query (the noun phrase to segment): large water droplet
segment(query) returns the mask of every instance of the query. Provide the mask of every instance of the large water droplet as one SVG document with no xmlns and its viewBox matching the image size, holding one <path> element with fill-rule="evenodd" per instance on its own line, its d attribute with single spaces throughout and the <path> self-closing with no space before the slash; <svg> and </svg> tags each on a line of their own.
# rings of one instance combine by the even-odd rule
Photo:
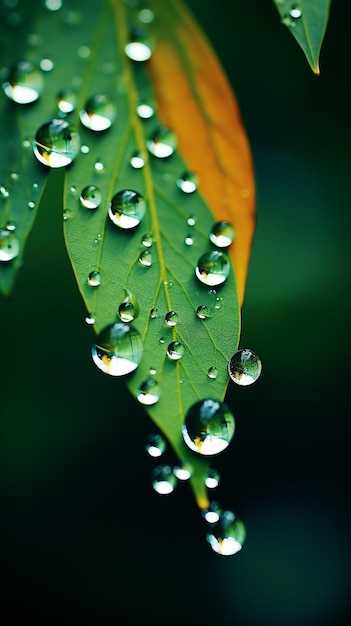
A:
<svg viewBox="0 0 351 626">
<path fill-rule="evenodd" d="M 171 467 L 167 465 L 160 465 L 153 469 L 152 476 L 152 485 L 155 491 L 160 494 L 164 495 L 172 493 L 177 483 L 177 479 L 173 472 Z"/>
<path fill-rule="evenodd" d="M 57 105 L 59 110 L 62 114 L 66 115 L 74 111 L 76 106 L 77 98 L 76 94 L 73 90 L 69 89 L 62 89 L 58 92 L 57 99 Z"/>
<path fill-rule="evenodd" d="M 167 325 L 171 327 L 172 327 L 176 326 L 179 320 L 179 317 L 176 311 L 170 311 L 166 313 L 165 318 L 164 318 Z"/>
<path fill-rule="evenodd" d="M 150 318 L 152 319 L 156 319 L 159 315 L 159 311 L 157 307 L 153 307 L 150 311 Z"/>
<path fill-rule="evenodd" d="M 82 206 L 91 210 L 95 210 L 99 206 L 101 202 L 102 196 L 100 189 L 94 185 L 89 185 L 84 187 L 81 193 L 80 198 L 80 202 Z"/>
<path fill-rule="evenodd" d="M 132 60 L 138 62 L 142 62 L 146 61 L 151 58 L 152 52 L 152 47 L 150 39 L 146 35 L 144 28 L 135 28 L 132 32 L 129 40 L 125 47 L 125 52 L 128 57 Z"/>
<path fill-rule="evenodd" d="M 235 428 L 235 423 L 233 415 L 228 406 L 224 403 L 210 398 L 208 398 L 197 402 L 191 406 L 186 415 L 182 429 L 184 441 L 190 449 L 203 455 L 212 455 L 217 454 L 224 450 L 230 442 L 234 434 Z"/>
<path fill-rule="evenodd" d="M 14 233 L 11 229 L 0 229 L 0 262 L 7 262 L 11 261 L 18 256 L 20 250 L 20 246 L 19 241 Z"/>
<path fill-rule="evenodd" d="M 184 347 L 182 343 L 178 341 L 173 341 L 168 345 L 167 352 L 166 354 L 169 359 L 174 361 L 178 360 L 183 356 L 184 352 Z"/>
<path fill-rule="evenodd" d="M 193 193 L 197 188 L 198 181 L 197 177 L 193 172 L 186 171 L 178 178 L 176 183 L 179 189 L 181 189 L 184 193 L 189 194 Z"/>
<path fill-rule="evenodd" d="M 262 363 L 259 357 L 254 352 L 249 349 L 241 349 L 232 356 L 228 364 L 228 371 L 231 379 L 237 384 L 243 386 L 250 385 L 256 381 L 260 375 L 262 370 Z"/>
<path fill-rule="evenodd" d="M 146 144 L 149 151 L 152 155 L 158 158 L 166 158 L 171 156 L 174 152 L 176 148 L 177 142 L 175 133 L 171 130 L 162 126 L 157 129 L 149 139 L 147 139 Z"/>
<path fill-rule="evenodd" d="M 80 113 L 80 118 L 83 125 L 89 129 L 95 131 L 103 131 L 108 129 L 113 123 L 116 117 L 116 111 L 117 111 L 115 103 L 105 94 L 94 94 L 87 102 L 84 108 Z"/>
<path fill-rule="evenodd" d="M 109 206 L 108 213 L 111 220 L 115 225 L 122 229 L 132 229 L 139 225 L 145 214 L 146 208 L 146 204 L 144 198 L 139 192 L 125 189 L 120 191 L 113 196 Z"/>
<path fill-rule="evenodd" d="M 60 168 L 68 165 L 78 156 L 80 149 L 80 138 L 78 132 L 65 120 L 54 119 L 44 124 L 39 128 L 33 141 L 33 150 L 35 155 L 39 162 L 51 168 Z"/>
<path fill-rule="evenodd" d="M 149 406 L 153 405 L 157 403 L 160 397 L 160 389 L 159 385 L 156 380 L 152 379 L 153 378 L 148 378 L 141 384 L 137 392 L 137 398 L 140 403 L 144 405 Z"/>
<path fill-rule="evenodd" d="M 204 253 L 199 260 L 195 272 L 198 279 L 204 284 L 210 286 L 216 286 L 224 283 L 228 276 L 230 271 L 230 265 L 229 260 L 226 254 L 220 251 L 214 250 Z"/>
<path fill-rule="evenodd" d="M 233 241 L 234 237 L 234 229 L 231 223 L 224 221 L 219 221 L 214 224 L 209 235 L 210 241 L 216 246 L 220 248 L 225 248 L 231 245 Z"/>
<path fill-rule="evenodd" d="M 167 446 L 165 438 L 160 434 L 151 434 L 147 439 L 146 445 L 146 449 L 149 455 L 155 458 L 160 457 L 165 451 Z"/>
<path fill-rule="evenodd" d="M 137 329 L 127 324 L 117 322 L 107 326 L 101 331 L 97 338 L 96 344 L 92 345 L 92 358 L 97 367 L 105 373 L 114 376 L 123 376 L 132 372 L 137 368 L 141 360 L 143 352 L 143 348 L 141 336 Z"/>
<path fill-rule="evenodd" d="M 246 536 L 246 531 L 243 522 L 231 511 L 225 511 L 221 513 L 219 520 L 215 526 L 206 537 L 212 549 L 218 554 L 227 556 L 232 555 L 240 551 L 244 543 Z"/>
<path fill-rule="evenodd" d="M 20 61 L 14 65 L 13 65 L 6 80 L 2 84 L 3 89 L 8 98 L 19 104 L 28 104 L 37 100 L 42 92 L 44 87 L 43 75 L 38 67 L 30 61 Z"/>
</svg>

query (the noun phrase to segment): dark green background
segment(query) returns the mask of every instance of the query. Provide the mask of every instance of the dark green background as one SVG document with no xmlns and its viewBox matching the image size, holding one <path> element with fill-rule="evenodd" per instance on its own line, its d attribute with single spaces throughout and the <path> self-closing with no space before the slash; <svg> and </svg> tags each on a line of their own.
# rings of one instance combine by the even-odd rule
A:
<svg viewBox="0 0 351 626">
<path fill-rule="evenodd" d="M 157 496 L 150 486 L 150 474 L 155 463 L 144 452 L 145 439 L 154 427 L 120 383 L 99 373 L 91 363 L 90 350 L 94 332 L 84 324 L 85 311 L 63 248 L 61 207 L 54 178 L 31 235 L 13 296 L 0 302 L 1 342 L 1 441 L 0 504 L 2 592 L 0 615 L 3 624 L 27 623 L 35 617 L 37 624 L 175 624 L 257 626 L 343 626 L 350 615 L 349 397 L 350 355 L 349 324 L 350 290 L 350 164 L 349 45 L 350 3 L 334 1 L 321 59 L 321 77 L 314 76 L 270 0 L 193 1 L 189 3 L 214 44 L 236 92 L 252 149 L 257 185 L 258 220 L 243 312 L 242 347 L 252 347 L 263 359 L 263 374 L 254 387 L 228 390 L 228 401 L 236 417 L 237 431 L 229 450 L 214 462 L 223 479 L 214 497 L 245 519 L 248 535 L 244 550 L 233 558 L 214 555 L 205 541 L 205 527 L 188 486 L 180 484 L 171 496 Z M 174 463 L 170 450 L 163 460 Z"/>
</svg>

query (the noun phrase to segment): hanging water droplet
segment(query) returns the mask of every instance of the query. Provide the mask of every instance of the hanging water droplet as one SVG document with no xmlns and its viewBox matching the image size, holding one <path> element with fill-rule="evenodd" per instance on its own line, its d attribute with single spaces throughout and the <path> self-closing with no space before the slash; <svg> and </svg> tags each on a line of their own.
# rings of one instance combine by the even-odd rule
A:
<svg viewBox="0 0 351 626">
<path fill-rule="evenodd" d="M 173 472 L 171 467 L 167 465 L 160 465 L 153 469 L 152 476 L 152 485 L 155 491 L 160 494 L 164 495 L 172 493 L 177 483 L 177 479 Z"/>
<path fill-rule="evenodd" d="M 222 452 L 229 444 L 234 434 L 235 428 L 235 423 L 233 415 L 227 405 L 223 402 L 218 401 L 211 398 L 207 398 L 193 404 L 188 411 L 182 428 L 183 436 L 185 442 L 191 450 L 203 455 L 213 455 Z"/>
<path fill-rule="evenodd" d="M 141 243 L 145 248 L 149 248 L 152 246 L 154 239 L 153 240 L 153 236 L 151 233 L 147 233 L 142 236 Z"/>
<path fill-rule="evenodd" d="M 193 469 L 190 463 L 184 463 L 179 466 L 177 465 L 173 467 L 173 472 L 177 479 L 183 481 L 189 480 L 192 474 L 193 470 Z"/>
<path fill-rule="evenodd" d="M 184 352 L 184 346 L 178 341 L 173 341 L 168 345 L 167 352 L 167 357 L 171 360 L 175 361 L 180 359 L 183 356 Z"/>
<path fill-rule="evenodd" d="M 65 115 L 69 114 L 69 113 L 73 112 L 76 106 L 77 98 L 76 94 L 73 90 L 69 89 L 61 89 L 57 95 L 57 104 L 59 111 Z"/>
<path fill-rule="evenodd" d="M 203 510 L 202 514 L 205 520 L 210 524 L 214 524 L 218 522 L 220 518 L 220 516 L 222 512 L 217 502 L 213 501 L 208 508 Z"/>
<path fill-rule="evenodd" d="M 92 287 L 96 287 L 100 286 L 101 282 L 101 275 L 99 271 L 93 270 L 95 271 L 90 272 L 88 276 L 88 284 Z"/>
<path fill-rule="evenodd" d="M 54 119 L 44 124 L 39 128 L 33 141 L 33 150 L 35 155 L 39 162 L 51 168 L 57 168 L 69 165 L 78 155 L 80 148 L 80 138 L 78 132 L 65 120 Z"/>
<path fill-rule="evenodd" d="M 87 325 L 94 325 L 96 320 L 95 319 L 94 313 L 91 312 L 87 314 L 85 318 L 85 321 Z"/>
<path fill-rule="evenodd" d="M 214 224 L 209 235 L 210 241 L 216 246 L 220 248 L 225 248 L 231 245 L 233 241 L 234 237 L 234 229 L 231 223 L 224 221 L 219 221 Z"/>
<path fill-rule="evenodd" d="M 146 142 L 147 147 L 150 153 L 154 156 L 161 159 L 169 157 L 173 154 L 176 148 L 177 142 L 175 133 L 171 130 L 165 127 L 160 126 Z"/>
<path fill-rule="evenodd" d="M 155 307 L 150 310 L 150 317 L 151 319 L 155 319 L 159 316 L 159 312 L 157 307 Z"/>
<path fill-rule="evenodd" d="M 130 38 L 128 42 L 125 46 L 125 52 L 129 59 L 138 62 L 144 62 L 150 59 L 152 52 L 152 47 L 150 39 L 146 35 L 144 28 L 135 28 L 131 33 Z"/>
<path fill-rule="evenodd" d="M 209 318 L 213 316 L 213 312 L 211 308 L 206 305 L 201 305 L 197 307 L 196 314 L 199 319 L 204 320 Z"/>
<path fill-rule="evenodd" d="M 140 265 L 144 267 L 151 267 L 153 259 L 151 251 L 149 249 L 145 249 L 140 253 L 139 258 L 138 260 Z"/>
<path fill-rule="evenodd" d="M 17 181 L 19 179 L 19 175 L 15 172 L 12 172 L 10 176 L 13 181 Z"/>
<path fill-rule="evenodd" d="M 216 286 L 225 282 L 229 274 L 230 268 L 229 260 L 226 254 L 220 251 L 214 250 L 204 253 L 199 260 L 195 272 L 198 279 L 204 284 L 210 286 Z"/>
<path fill-rule="evenodd" d="M 213 468 L 209 468 L 208 472 L 205 478 L 205 484 L 207 488 L 211 489 L 215 489 L 219 484 L 220 480 L 220 476 L 219 472 L 215 469 Z"/>
<path fill-rule="evenodd" d="M 223 297 L 218 297 L 220 296 L 216 297 L 214 307 L 217 311 L 218 310 L 221 308 L 223 301 Z"/>
<path fill-rule="evenodd" d="M 160 457 L 165 451 L 167 446 L 165 438 L 160 434 L 152 434 L 147 437 L 146 448 L 148 454 L 154 458 Z"/>
<path fill-rule="evenodd" d="M 146 208 L 146 204 L 142 195 L 136 191 L 124 189 L 118 192 L 113 196 L 109 206 L 108 213 L 111 220 L 117 227 L 124 229 L 132 229 L 139 225 L 145 214 Z"/>
<path fill-rule="evenodd" d="M 6 79 L 2 85 L 4 91 L 8 98 L 19 104 L 28 104 L 37 100 L 43 91 L 44 85 L 43 75 L 38 67 L 30 61 L 20 61 L 12 66 Z"/>
<path fill-rule="evenodd" d="M 153 104 L 150 103 L 146 101 L 140 101 L 137 105 L 137 113 L 141 119 L 149 119 L 154 115 L 155 111 Z"/>
<path fill-rule="evenodd" d="M 169 326 L 172 327 L 176 326 L 179 320 L 179 318 L 178 314 L 174 311 L 171 311 L 167 312 L 164 319 L 165 319 L 165 323 Z"/>
<path fill-rule="evenodd" d="M 102 196 L 100 189 L 94 185 L 89 185 L 84 187 L 81 193 L 80 198 L 80 202 L 82 206 L 90 210 L 94 210 L 97 209 L 101 202 Z"/>
<path fill-rule="evenodd" d="M 184 243 L 188 246 L 189 246 L 193 245 L 194 241 L 193 237 L 191 235 L 187 235 L 185 238 Z"/>
<path fill-rule="evenodd" d="M 143 352 L 143 346 L 141 336 L 137 329 L 130 325 L 118 322 L 107 326 L 99 333 L 96 343 L 92 347 L 92 357 L 94 362 L 101 371 L 112 376 L 124 376 L 134 371 L 138 366 L 141 360 Z"/>
<path fill-rule="evenodd" d="M 158 401 L 160 397 L 160 389 L 159 385 L 156 380 L 152 379 L 153 378 L 148 378 L 141 384 L 137 392 L 137 399 L 140 403 L 144 405 L 149 406 L 155 405 Z"/>
<path fill-rule="evenodd" d="M 115 120 L 117 111 L 115 103 L 105 94 L 95 94 L 87 101 L 84 108 L 80 112 L 80 118 L 83 125 L 89 129 L 97 132 L 104 131 L 111 127 L 111 126 Z"/>
<path fill-rule="evenodd" d="M 212 367 L 209 367 L 207 374 L 210 379 L 216 379 L 218 374 L 218 371 L 216 367 L 214 366 L 210 366 Z"/>
<path fill-rule="evenodd" d="M 144 167 L 145 163 L 145 159 L 143 155 L 138 151 L 137 151 L 132 154 L 130 161 L 131 166 L 135 169 L 141 169 Z"/>
<path fill-rule="evenodd" d="M 249 349 L 241 349 L 232 356 L 228 364 L 228 371 L 231 379 L 237 384 L 243 386 L 250 385 L 256 381 L 260 375 L 262 370 L 262 364 L 260 359 L 254 352 Z"/>
<path fill-rule="evenodd" d="M 177 180 L 176 183 L 179 189 L 185 193 L 190 194 L 196 191 L 198 183 L 197 176 L 193 173 L 189 171 L 185 171 Z"/>
<path fill-rule="evenodd" d="M 196 220 L 195 216 L 192 216 L 192 215 L 187 218 L 187 222 L 188 226 L 192 226 L 191 227 L 195 226 L 196 222 Z"/>
<path fill-rule="evenodd" d="M 226 556 L 232 555 L 240 551 L 244 543 L 246 536 L 246 531 L 243 522 L 231 511 L 225 511 L 221 513 L 219 520 L 211 531 L 206 537 L 212 549 L 218 554 Z"/>
<path fill-rule="evenodd" d="M 14 233 L 10 230 L 6 228 L 0 230 L 0 262 L 7 262 L 11 261 L 17 257 L 20 251 L 20 244 L 18 239 Z"/>
</svg>

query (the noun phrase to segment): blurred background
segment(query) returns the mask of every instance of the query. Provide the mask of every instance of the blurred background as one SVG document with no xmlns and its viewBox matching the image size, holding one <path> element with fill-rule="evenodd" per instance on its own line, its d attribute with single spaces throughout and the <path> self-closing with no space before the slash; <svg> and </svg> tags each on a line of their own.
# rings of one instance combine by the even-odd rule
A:
<svg viewBox="0 0 351 626">
<path fill-rule="evenodd" d="M 222 478 L 214 498 L 240 515 L 247 525 L 247 540 L 242 551 L 231 558 L 213 554 L 205 539 L 206 529 L 188 486 L 180 484 L 171 496 L 158 496 L 151 487 L 150 475 L 155 463 L 145 452 L 145 439 L 155 429 L 143 411 L 117 382 L 98 374 L 89 357 L 94 332 L 84 322 L 85 312 L 63 246 L 61 209 L 58 205 L 54 176 L 31 236 L 13 296 L 0 302 L 1 344 L 1 397 L 0 482 L 2 586 L 0 618 L 4 625 L 36 620 L 36 624 L 175 624 L 257 626 L 345 626 L 351 617 L 350 576 L 349 387 L 350 363 L 350 179 L 349 28 L 351 13 L 350 3 L 334 1 L 321 56 L 321 76 L 314 77 L 300 49 L 282 24 L 271 0 L 191 0 L 187 1 L 210 38 L 234 88 L 251 145 L 257 184 L 257 223 L 244 307 L 241 347 L 250 347 L 263 358 L 263 374 L 252 388 L 229 388 L 227 399 L 235 415 L 237 428 L 232 445 L 215 463 Z M 176 462 L 169 450 L 164 462 Z"/>
</svg>

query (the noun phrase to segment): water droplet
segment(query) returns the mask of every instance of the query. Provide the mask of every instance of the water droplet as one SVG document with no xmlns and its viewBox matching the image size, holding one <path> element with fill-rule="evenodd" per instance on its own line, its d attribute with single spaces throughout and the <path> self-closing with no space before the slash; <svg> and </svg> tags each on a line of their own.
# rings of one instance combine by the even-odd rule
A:
<svg viewBox="0 0 351 626">
<path fill-rule="evenodd" d="M 209 235 L 210 241 L 216 246 L 220 248 L 225 248 L 231 245 L 233 241 L 234 237 L 234 229 L 231 223 L 224 221 L 219 221 L 214 224 Z"/>
<path fill-rule="evenodd" d="M 145 163 L 145 159 L 143 155 L 138 151 L 137 151 L 132 154 L 130 161 L 131 166 L 135 169 L 141 169 L 144 167 Z"/>
<path fill-rule="evenodd" d="M 136 191 L 130 190 L 122 190 L 114 195 L 109 206 L 108 213 L 111 220 L 117 227 L 124 229 L 132 229 L 139 225 L 145 214 L 146 208 L 146 204 L 142 195 Z"/>
<path fill-rule="evenodd" d="M 212 312 L 211 308 L 206 305 L 201 305 L 197 307 L 196 314 L 199 319 L 204 320 L 209 318 L 213 316 L 213 312 Z"/>
<path fill-rule="evenodd" d="M 165 127 L 160 126 L 146 142 L 147 147 L 150 153 L 154 156 L 161 159 L 169 157 L 173 154 L 176 148 L 177 141 L 175 133 L 171 130 Z"/>
<path fill-rule="evenodd" d="M 74 91 L 70 89 L 61 89 L 57 95 L 57 105 L 60 112 L 66 115 L 74 111 L 75 107 L 76 107 L 77 97 Z"/>
<path fill-rule="evenodd" d="M 137 399 L 140 403 L 144 405 L 149 406 L 153 405 L 157 403 L 160 397 L 160 389 L 159 385 L 155 379 L 149 378 L 144 381 L 140 386 L 137 393 Z"/>
<path fill-rule="evenodd" d="M 218 310 L 221 308 L 223 301 L 223 297 L 216 297 L 215 303 L 214 306 L 215 309 Z"/>
<path fill-rule="evenodd" d="M 105 166 L 103 161 L 101 159 L 97 159 L 95 163 L 94 167 L 97 172 L 101 172 L 104 171 Z"/>
<path fill-rule="evenodd" d="M 86 103 L 84 109 L 80 111 L 80 118 L 83 125 L 88 129 L 99 132 L 104 131 L 111 127 L 116 117 L 116 113 L 117 111 L 115 103 L 105 94 L 94 94 Z"/>
<path fill-rule="evenodd" d="M 156 375 L 157 371 L 154 367 L 150 367 L 149 372 L 152 375 Z"/>
<path fill-rule="evenodd" d="M 96 343 L 92 347 L 92 358 L 97 367 L 105 373 L 114 376 L 123 376 L 132 372 L 137 368 L 141 360 L 143 352 L 143 346 L 141 336 L 137 329 L 127 324 L 117 322 L 107 326 L 99 333 Z"/>
<path fill-rule="evenodd" d="M 82 145 L 81 148 L 81 153 L 84 154 L 88 154 L 90 150 L 88 145 Z"/>
<path fill-rule="evenodd" d="M 262 364 L 260 359 L 254 352 L 249 349 L 241 349 L 232 356 L 228 364 L 228 371 L 231 379 L 237 384 L 243 386 L 251 385 L 253 383 L 259 378 L 262 370 Z"/>
<path fill-rule="evenodd" d="M 205 478 L 205 484 L 207 488 L 211 489 L 215 489 L 219 484 L 220 480 L 220 476 L 219 472 L 215 469 L 213 468 L 209 468 L 207 475 Z"/>
<path fill-rule="evenodd" d="M 40 163 L 52 168 L 57 168 L 67 166 L 75 159 L 79 152 L 80 148 L 80 138 L 78 132 L 65 120 L 54 119 L 40 126 L 33 142 L 33 150 L 36 157 Z"/>
<path fill-rule="evenodd" d="M 193 172 L 186 171 L 177 179 L 176 183 L 179 189 L 181 189 L 184 193 L 189 194 L 195 192 L 197 188 L 198 182 L 197 176 Z"/>
<path fill-rule="evenodd" d="M 27 61 L 20 61 L 14 65 L 13 65 L 6 80 L 2 85 L 4 91 L 8 98 L 19 104 L 28 104 L 37 100 L 42 92 L 44 87 L 44 83 L 42 74 L 39 68 L 31 62 Z"/>
<path fill-rule="evenodd" d="M 204 518 L 209 524 L 213 524 L 218 522 L 220 518 L 220 516 L 222 512 L 217 502 L 213 501 L 208 508 L 203 510 L 202 514 Z"/>
<path fill-rule="evenodd" d="M 135 296 L 128 289 L 124 289 L 125 296 L 123 300 L 120 304 L 118 309 L 118 313 L 120 317 L 122 322 L 130 322 L 134 320 L 138 315 L 139 311 L 139 307 Z"/>
<path fill-rule="evenodd" d="M 35 208 L 36 204 L 34 201 L 29 201 L 28 203 L 28 207 L 31 209 Z"/>
<path fill-rule="evenodd" d="M 151 319 L 155 319 L 159 316 L 159 312 L 157 307 L 155 307 L 150 310 L 150 317 Z"/>
<path fill-rule="evenodd" d="M 163 344 L 165 343 L 165 340 L 162 336 L 159 341 L 162 345 Z"/>
<path fill-rule="evenodd" d="M 173 472 L 171 467 L 167 465 L 160 465 L 153 469 L 152 476 L 152 485 L 155 491 L 160 494 L 164 495 L 172 493 L 177 483 L 177 479 Z"/>
<path fill-rule="evenodd" d="M 55 11 L 59 10 L 62 6 L 62 0 L 45 0 L 44 4 L 46 9 L 51 11 Z"/>
<path fill-rule="evenodd" d="M 153 236 L 151 233 L 147 233 L 142 236 L 141 243 L 145 248 L 149 248 L 152 246 L 154 239 L 153 240 Z"/>
<path fill-rule="evenodd" d="M 86 45 L 81 45 L 78 49 L 78 56 L 83 59 L 87 59 L 89 57 L 91 53 L 91 49 Z"/>
<path fill-rule="evenodd" d="M 20 250 L 20 246 L 19 241 L 14 233 L 10 230 L 6 228 L 0 230 L 0 262 L 7 262 L 11 261 L 17 257 Z"/>
<path fill-rule="evenodd" d="M 146 35 L 143 28 L 141 29 L 138 28 L 133 30 L 131 34 L 130 39 L 125 47 L 125 52 L 128 57 L 132 60 L 138 62 L 142 62 L 146 61 L 151 58 L 152 52 L 152 48 L 150 40 Z"/>
<path fill-rule="evenodd" d="M 198 401 L 191 406 L 186 415 L 182 430 L 185 443 L 192 450 L 203 455 L 213 455 L 222 452 L 229 444 L 234 434 L 235 428 L 235 423 L 234 418 L 229 408 L 225 403 L 209 398 Z"/>
<path fill-rule="evenodd" d="M 90 272 L 88 276 L 88 284 L 92 287 L 96 287 L 100 286 L 101 282 L 101 276 L 100 272 L 95 270 L 95 271 Z"/>
<path fill-rule="evenodd" d="M 218 371 L 216 367 L 214 366 L 210 366 L 212 367 L 209 367 L 207 374 L 210 379 L 216 379 L 218 374 Z"/>
<path fill-rule="evenodd" d="M 185 237 L 184 243 L 188 246 L 189 246 L 193 245 L 194 241 L 193 237 L 190 235 L 189 235 Z"/>
<path fill-rule="evenodd" d="M 301 18 L 302 14 L 302 12 L 298 5 L 297 4 L 293 4 L 295 5 L 292 5 L 289 11 L 289 15 L 294 19 L 298 19 Z"/>
<path fill-rule="evenodd" d="M 206 538 L 213 550 L 218 554 L 226 556 L 232 555 L 240 551 L 244 543 L 246 536 L 246 531 L 243 522 L 231 511 L 225 511 L 221 513 L 219 520 L 207 535 Z"/>
<path fill-rule="evenodd" d="M 0 185 L 0 198 L 8 198 L 10 194 L 8 190 L 5 186 L 6 185 Z"/>
<path fill-rule="evenodd" d="M 94 313 L 91 312 L 87 314 L 85 318 L 85 321 L 87 325 L 94 325 L 96 320 L 95 321 Z"/>
<path fill-rule="evenodd" d="M 177 466 L 179 465 L 173 467 L 173 472 L 176 477 L 180 480 L 184 481 L 189 480 L 192 474 L 193 470 L 193 469 L 190 463 L 183 463 L 181 466 Z"/>
<path fill-rule="evenodd" d="M 12 231 L 12 232 L 16 230 L 16 223 L 12 220 L 8 220 L 6 224 L 6 228 L 8 231 Z"/>
<path fill-rule="evenodd" d="M 165 451 L 167 446 L 166 441 L 161 434 L 152 434 L 147 438 L 146 447 L 148 454 L 154 458 L 160 457 Z"/>
<path fill-rule="evenodd" d="M 155 111 L 154 107 L 151 103 L 144 101 L 140 101 L 137 105 L 137 113 L 141 119 L 149 119 L 154 115 Z"/>
<path fill-rule="evenodd" d="M 151 267 L 152 263 L 153 260 L 151 251 L 147 249 L 145 249 L 140 253 L 139 258 L 138 260 L 140 265 L 144 267 Z"/>
<path fill-rule="evenodd" d="M 213 250 L 214 251 L 207 252 L 202 255 L 199 260 L 195 271 L 197 278 L 206 285 L 213 286 L 219 285 L 225 282 L 229 274 L 230 268 L 230 264 L 227 255 L 221 251 Z"/>
<path fill-rule="evenodd" d="M 166 353 L 168 358 L 173 361 L 178 360 L 183 356 L 184 352 L 184 346 L 178 341 L 174 341 L 169 344 L 167 349 L 167 353 Z"/>
<path fill-rule="evenodd" d="M 189 216 L 187 220 L 187 224 L 192 227 L 195 226 L 196 222 L 196 218 L 193 216 Z"/>
<path fill-rule="evenodd" d="M 167 325 L 171 327 L 172 327 L 176 326 L 179 320 L 179 318 L 178 314 L 174 311 L 170 311 L 166 313 L 165 318 L 164 318 Z"/>
<path fill-rule="evenodd" d="M 102 196 L 100 189 L 94 185 L 89 185 L 84 187 L 81 193 L 80 198 L 80 202 L 82 206 L 90 210 L 95 210 L 99 206 L 101 202 Z"/>
<path fill-rule="evenodd" d="M 43 58 L 40 62 L 40 68 L 45 72 L 49 72 L 53 70 L 54 68 L 54 64 L 52 60 L 47 58 Z"/>
<path fill-rule="evenodd" d="M 145 24 L 149 24 L 153 22 L 154 20 L 154 14 L 152 10 L 148 8 L 144 8 L 140 10 L 139 14 L 139 18 L 141 22 Z"/>
</svg>

